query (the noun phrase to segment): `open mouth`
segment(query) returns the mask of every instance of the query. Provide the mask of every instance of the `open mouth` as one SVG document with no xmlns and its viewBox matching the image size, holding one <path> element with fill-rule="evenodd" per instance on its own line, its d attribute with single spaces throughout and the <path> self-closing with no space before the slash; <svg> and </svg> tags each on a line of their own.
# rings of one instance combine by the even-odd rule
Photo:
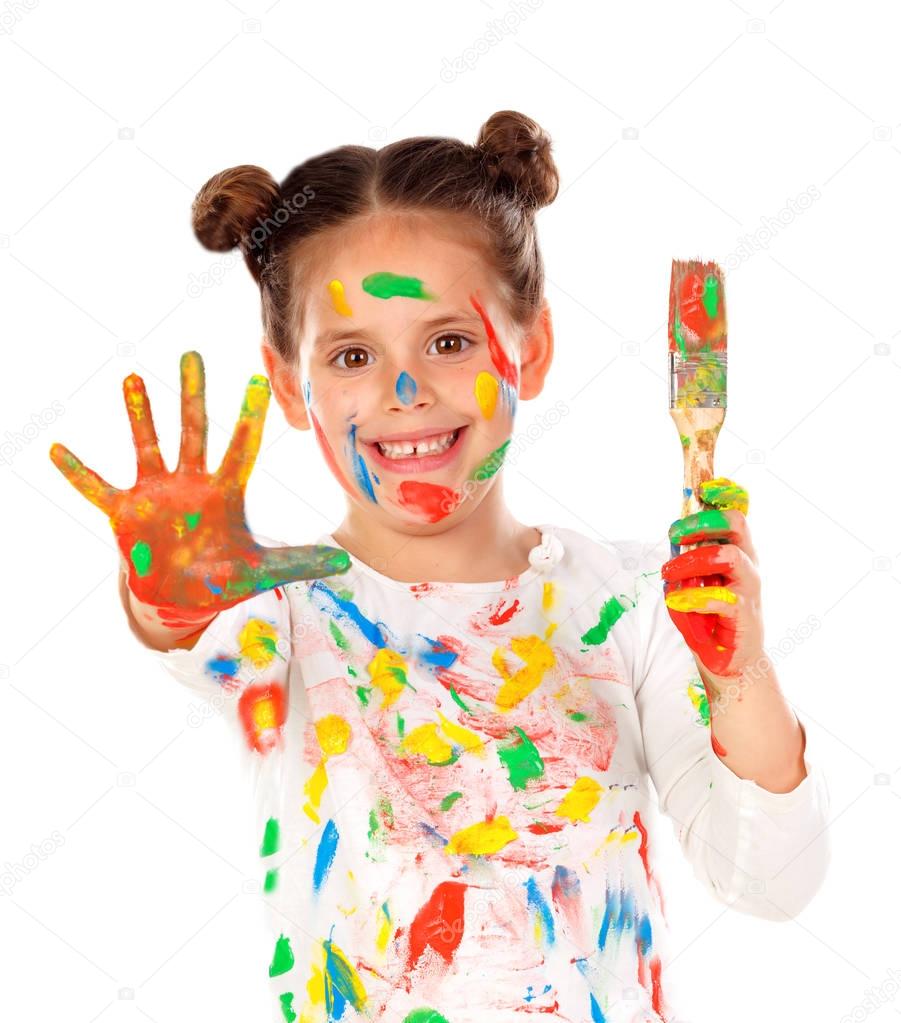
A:
<svg viewBox="0 0 901 1023">
<path fill-rule="evenodd" d="M 367 444 L 374 461 L 384 469 L 406 474 L 433 470 L 441 468 L 453 461 L 459 453 L 467 426 L 463 426 L 444 434 L 431 436 L 418 442 L 371 442 Z"/>
</svg>

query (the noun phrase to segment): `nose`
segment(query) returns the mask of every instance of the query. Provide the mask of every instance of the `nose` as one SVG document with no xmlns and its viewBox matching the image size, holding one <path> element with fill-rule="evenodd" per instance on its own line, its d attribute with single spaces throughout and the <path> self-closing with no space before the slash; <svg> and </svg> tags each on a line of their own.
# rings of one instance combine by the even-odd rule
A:
<svg viewBox="0 0 901 1023">
<path fill-rule="evenodd" d="M 385 410 L 393 412 L 406 410 L 411 411 L 421 411 L 434 404 L 434 395 L 428 382 L 427 375 L 421 368 L 409 370 L 395 364 L 390 364 L 385 374 Z"/>
</svg>

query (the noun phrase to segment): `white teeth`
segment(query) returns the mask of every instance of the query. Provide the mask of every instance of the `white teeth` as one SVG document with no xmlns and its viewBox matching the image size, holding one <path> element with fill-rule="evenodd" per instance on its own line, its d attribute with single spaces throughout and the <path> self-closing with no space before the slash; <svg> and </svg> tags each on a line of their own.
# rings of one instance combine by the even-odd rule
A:
<svg viewBox="0 0 901 1023">
<path fill-rule="evenodd" d="M 380 452 L 388 458 L 400 458 L 414 455 L 420 457 L 424 455 L 441 453 L 449 448 L 456 438 L 458 431 L 456 430 L 451 432 L 435 436 L 416 443 L 415 445 L 411 442 L 377 442 Z"/>
</svg>

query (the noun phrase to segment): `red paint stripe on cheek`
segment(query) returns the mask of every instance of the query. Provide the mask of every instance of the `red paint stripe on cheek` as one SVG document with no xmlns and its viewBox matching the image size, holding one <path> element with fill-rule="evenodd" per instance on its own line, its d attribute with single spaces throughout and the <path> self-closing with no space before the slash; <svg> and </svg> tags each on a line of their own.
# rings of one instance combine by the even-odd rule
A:
<svg viewBox="0 0 901 1023">
<path fill-rule="evenodd" d="M 328 465 L 333 474 L 348 494 L 356 499 L 358 496 L 354 489 L 352 489 L 338 464 L 333 452 L 315 416 L 311 410 L 310 415 L 313 424 L 316 437 Z"/>
<path fill-rule="evenodd" d="M 482 319 L 488 339 L 489 350 L 494 366 L 502 377 L 513 387 L 518 390 L 519 382 L 519 375 L 517 365 L 508 358 L 484 309 L 475 296 L 471 294 L 470 301 L 473 307 Z"/>
</svg>

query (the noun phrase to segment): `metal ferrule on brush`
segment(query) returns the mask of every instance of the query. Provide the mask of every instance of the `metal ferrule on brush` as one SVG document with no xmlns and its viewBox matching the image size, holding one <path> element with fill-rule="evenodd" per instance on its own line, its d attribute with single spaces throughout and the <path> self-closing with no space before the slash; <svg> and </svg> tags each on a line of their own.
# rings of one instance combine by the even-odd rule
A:
<svg viewBox="0 0 901 1023">
<path fill-rule="evenodd" d="M 725 408 L 727 404 L 726 374 L 727 370 L 727 351 L 697 352 L 689 354 L 678 351 L 669 351 L 669 408 Z"/>
</svg>

